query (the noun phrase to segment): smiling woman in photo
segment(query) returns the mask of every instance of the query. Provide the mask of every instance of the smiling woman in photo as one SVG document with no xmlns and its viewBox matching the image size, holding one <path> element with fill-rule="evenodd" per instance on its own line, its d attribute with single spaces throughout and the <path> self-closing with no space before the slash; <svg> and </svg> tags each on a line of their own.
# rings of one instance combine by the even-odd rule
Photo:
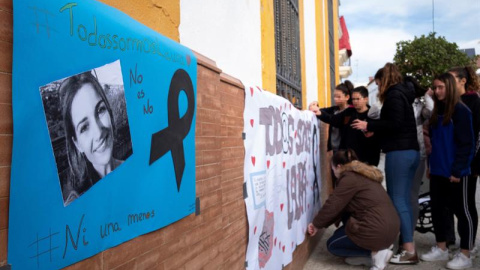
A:
<svg viewBox="0 0 480 270">
<path fill-rule="evenodd" d="M 123 161 L 115 159 L 112 154 L 114 142 L 115 128 L 112 110 L 105 94 L 98 80 L 89 72 L 85 72 L 68 78 L 61 84 L 60 89 L 62 111 L 65 133 L 67 156 L 71 174 L 66 184 L 67 188 L 63 190 L 64 204 L 66 205 L 73 201 L 97 182 L 120 165 Z"/>
</svg>

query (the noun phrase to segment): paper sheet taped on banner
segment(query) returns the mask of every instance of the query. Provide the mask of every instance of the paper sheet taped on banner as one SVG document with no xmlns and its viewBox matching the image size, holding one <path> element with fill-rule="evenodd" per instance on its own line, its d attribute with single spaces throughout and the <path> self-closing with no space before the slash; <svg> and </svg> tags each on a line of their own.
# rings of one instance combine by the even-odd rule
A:
<svg viewBox="0 0 480 270">
<path fill-rule="evenodd" d="M 266 190 L 266 171 L 262 171 L 258 172 L 252 173 L 250 175 L 251 186 L 252 190 L 252 194 L 254 201 L 254 205 L 255 209 L 257 209 L 263 206 L 265 206 Z"/>
</svg>

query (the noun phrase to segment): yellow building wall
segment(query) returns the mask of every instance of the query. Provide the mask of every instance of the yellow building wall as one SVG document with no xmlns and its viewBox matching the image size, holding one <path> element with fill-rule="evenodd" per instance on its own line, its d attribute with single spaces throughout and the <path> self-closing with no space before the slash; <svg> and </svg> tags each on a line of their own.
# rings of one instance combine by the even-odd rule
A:
<svg viewBox="0 0 480 270">
<path fill-rule="evenodd" d="M 339 84 L 339 80 L 338 39 L 338 7 L 338 0 L 333 0 L 334 28 L 335 54 L 330 56 L 328 28 L 328 1 L 324 0 L 315 2 L 316 26 L 317 74 L 310 74 L 310 76 L 317 76 L 318 80 L 318 89 L 308 89 L 308 91 L 318 91 L 318 95 L 319 103 L 321 107 L 331 106 L 331 95 L 329 69 L 330 57 L 335 57 L 335 67 L 336 73 L 335 80 L 335 84 Z M 276 94 L 276 73 L 275 50 L 275 37 L 274 12 L 273 1 L 265 0 L 261 0 L 261 36 L 262 68 L 262 87 L 272 93 Z M 299 0 L 299 7 L 300 46 L 302 79 L 302 108 L 305 109 L 308 105 L 306 102 L 306 89 L 305 44 L 304 17 L 304 0 Z"/>
<path fill-rule="evenodd" d="M 120 10 L 156 31 L 178 42 L 179 42 L 180 6 L 180 0 L 139 0 L 135 1 L 125 0 L 99 0 L 102 2 Z M 322 1 L 317 1 L 315 5 L 316 12 L 317 40 L 317 64 L 318 92 L 320 106 L 329 106 L 331 103 L 330 79 L 328 65 L 330 57 L 328 38 L 328 1 L 324 0 Z M 276 74 L 274 20 L 274 12 L 273 1 L 269 0 L 261 0 L 261 19 L 262 87 L 268 91 L 276 94 Z M 305 42 L 303 4 L 303 0 L 299 1 L 300 36 L 302 80 L 302 108 L 306 108 L 306 84 L 305 61 Z M 338 20 L 334 19 L 335 39 L 335 62 L 336 70 L 335 85 L 340 81 L 338 73 L 339 62 L 338 57 Z M 338 18 L 338 0 L 333 0 L 334 10 L 334 18 Z M 313 88 L 308 91 L 315 91 Z"/>
<path fill-rule="evenodd" d="M 318 101 L 320 107 L 327 107 L 326 101 L 325 94 L 325 71 L 326 51 L 324 39 L 325 39 L 324 32 L 325 26 L 325 22 L 323 12 L 324 6 L 323 1 L 317 1 L 315 5 L 316 31 L 316 37 L 317 59 L 317 70 L 318 90 L 317 88 L 318 94 Z"/>
<path fill-rule="evenodd" d="M 334 41 L 335 47 L 335 56 L 334 54 L 335 60 L 335 71 L 336 69 L 335 76 L 335 85 L 338 85 L 340 82 L 339 69 L 340 65 L 339 60 L 339 19 L 338 21 L 339 15 L 338 17 L 339 12 L 338 7 L 339 7 L 338 2 L 338 0 L 333 0 L 333 13 L 334 19 L 333 17 L 334 29 L 334 37 L 335 43 Z"/>
<path fill-rule="evenodd" d="M 178 29 L 180 24 L 180 0 L 137 0 L 133 1 L 129 0 L 99 0 L 108 5 L 116 8 L 127 14 L 136 20 L 173 40 L 179 42 L 179 33 Z"/>
<path fill-rule="evenodd" d="M 262 75 L 262 88 L 272 93 L 276 94 L 276 72 L 275 49 L 274 14 L 274 6 L 272 0 L 261 0 L 261 35 Z"/>
<path fill-rule="evenodd" d="M 324 60 L 326 64 L 325 73 L 324 77 L 326 82 L 326 86 L 324 90 L 324 94 L 325 98 L 324 102 L 325 106 L 330 106 L 331 104 L 331 91 L 330 87 L 331 83 L 330 68 L 330 60 L 331 54 L 330 56 L 329 30 L 329 26 L 328 9 L 329 9 L 327 0 L 323 0 L 324 6 L 324 15 L 323 19 L 324 23 L 325 38 L 324 45 L 325 58 Z"/>
</svg>

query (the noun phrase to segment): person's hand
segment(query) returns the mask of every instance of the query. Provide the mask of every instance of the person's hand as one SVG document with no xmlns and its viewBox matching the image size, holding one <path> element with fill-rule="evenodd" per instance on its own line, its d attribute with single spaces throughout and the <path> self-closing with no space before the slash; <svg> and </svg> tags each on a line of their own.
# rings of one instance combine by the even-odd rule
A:
<svg viewBox="0 0 480 270">
<path fill-rule="evenodd" d="M 314 223 L 309 223 L 307 229 L 310 236 L 314 236 L 317 233 L 318 229 L 319 228 L 317 228 L 312 224 Z"/>
<path fill-rule="evenodd" d="M 450 182 L 455 183 L 459 183 L 460 182 L 460 178 L 458 178 L 454 176 L 450 176 Z"/>
<path fill-rule="evenodd" d="M 367 138 L 372 137 L 374 134 L 374 132 L 372 132 L 366 131 L 365 133 L 364 131 L 364 136 Z"/>
<path fill-rule="evenodd" d="M 359 130 L 366 131 L 367 129 L 367 125 L 369 124 L 365 121 L 361 121 L 363 120 L 356 119 L 356 121 L 355 119 L 351 125 L 352 128 Z"/>
<path fill-rule="evenodd" d="M 312 108 L 315 107 L 318 109 L 319 107 L 319 105 L 317 101 L 314 101 L 310 103 L 308 108 L 312 111 Z"/>
<path fill-rule="evenodd" d="M 434 92 L 433 91 L 430 87 L 429 87 L 426 93 L 428 95 L 431 97 L 433 97 Z"/>
<path fill-rule="evenodd" d="M 321 112 L 318 106 L 318 102 L 314 101 L 315 102 L 310 103 L 309 108 L 310 111 L 314 112 L 317 116 L 321 115 Z"/>
</svg>

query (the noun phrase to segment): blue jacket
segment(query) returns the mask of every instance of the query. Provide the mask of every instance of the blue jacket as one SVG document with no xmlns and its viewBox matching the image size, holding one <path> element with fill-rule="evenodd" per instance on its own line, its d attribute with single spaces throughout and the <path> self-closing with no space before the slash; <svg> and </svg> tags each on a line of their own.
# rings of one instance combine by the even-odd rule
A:
<svg viewBox="0 0 480 270">
<path fill-rule="evenodd" d="M 443 125 L 443 119 L 444 105 L 440 103 L 438 110 L 439 114 L 438 119 L 438 123 L 434 126 L 430 126 L 430 133 L 432 149 L 430 157 L 430 174 L 448 178 L 454 176 L 459 178 L 463 176 L 470 175 L 470 164 L 473 158 L 474 150 L 474 139 L 472 123 L 472 115 L 469 109 L 462 103 L 460 102 L 455 105 L 451 121 L 447 125 Z"/>
</svg>

